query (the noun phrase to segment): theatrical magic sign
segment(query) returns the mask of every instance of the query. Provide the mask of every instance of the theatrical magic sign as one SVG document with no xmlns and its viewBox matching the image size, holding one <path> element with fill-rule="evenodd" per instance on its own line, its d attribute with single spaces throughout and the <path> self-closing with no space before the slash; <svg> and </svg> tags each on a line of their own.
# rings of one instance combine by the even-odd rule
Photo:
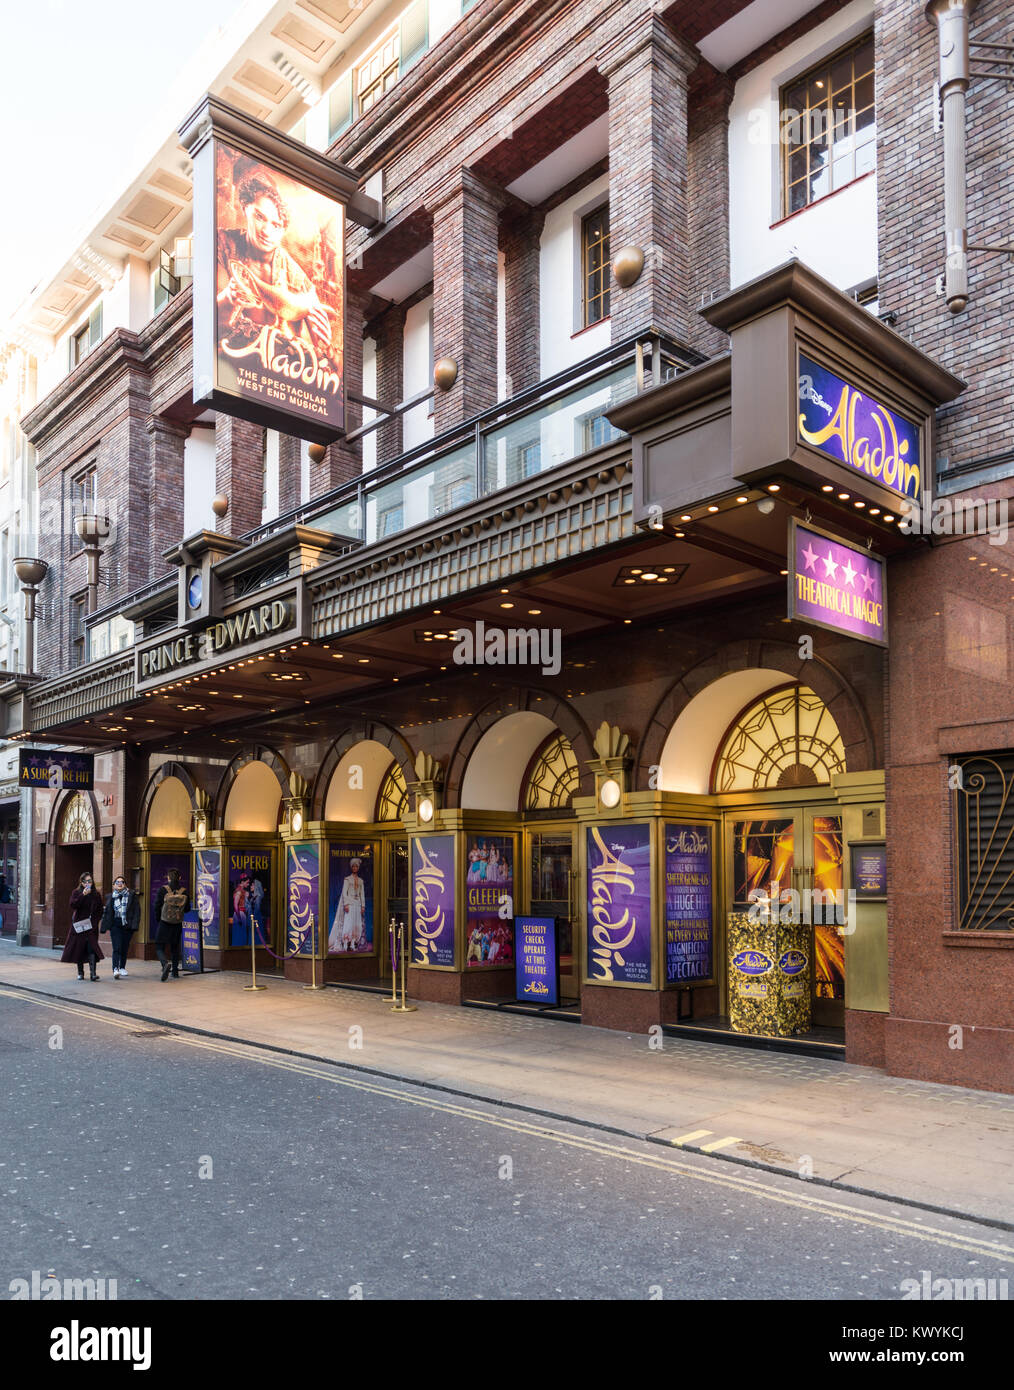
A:
<svg viewBox="0 0 1014 1390">
<path fill-rule="evenodd" d="M 60 750 L 42 751 L 23 747 L 19 752 L 19 786 L 30 788 L 92 790 L 94 786 L 94 754 L 67 753 Z"/>
<path fill-rule="evenodd" d="M 863 548 L 844 541 L 827 532 L 791 518 L 789 537 L 788 614 L 790 618 L 846 634 L 880 646 L 887 647 L 886 562 Z"/>
<path fill-rule="evenodd" d="M 918 427 L 800 352 L 798 384 L 798 438 L 841 464 L 845 464 L 902 497 L 918 502 L 921 491 L 920 442 Z"/>
</svg>

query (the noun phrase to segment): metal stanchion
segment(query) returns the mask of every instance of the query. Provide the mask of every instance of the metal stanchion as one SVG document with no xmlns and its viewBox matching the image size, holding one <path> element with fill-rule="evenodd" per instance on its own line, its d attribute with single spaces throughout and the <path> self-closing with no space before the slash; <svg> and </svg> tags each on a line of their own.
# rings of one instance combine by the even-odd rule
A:
<svg viewBox="0 0 1014 1390">
<path fill-rule="evenodd" d="M 257 991 L 266 990 L 267 986 L 257 983 L 256 976 L 255 935 L 255 923 L 251 913 L 249 928 L 250 932 L 251 950 L 252 983 L 242 988 L 247 991 Z"/>
<path fill-rule="evenodd" d="M 391 1004 L 393 1008 L 397 1003 L 398 948 L 396 934 L 396 920 L 392 914 L 389 920 L 389 955 L 392 971 L 392 989 Z"/>
<path fill-rule="evenodd" d="M 401 1003 L 393 1003 L 390 1011 L 405 1012 L 417 1011 L 416 1006 L 406 1004 L 406 993 L 407 965 L 404 946 L 404 922 L 398 921 L 398 943 L 401 960 L 401 974 L 402 978 Z"/>
<path fill-rule="evenodd" d="M 310 920 L 311 944 L 312 978 L 311 984 L 303 986 L 304 990 L 312 990 L 317 991 L 325 988 L 324 984 L 318 984 L 316 980 L 316 964 L 318 943 L 317 939 L 316 918 L 312 914 Z"/>
</svg>

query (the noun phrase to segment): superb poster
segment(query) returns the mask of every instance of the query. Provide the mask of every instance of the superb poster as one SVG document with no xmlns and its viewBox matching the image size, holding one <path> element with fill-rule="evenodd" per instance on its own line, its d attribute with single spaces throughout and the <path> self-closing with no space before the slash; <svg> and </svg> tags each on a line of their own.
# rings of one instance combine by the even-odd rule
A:
<svg viewBox="0 0 1014 1390">
<path fill-rule="evenodd" d="M 215 390 L 217 408 L 229 410 L 227 397 L 253 407 L 259 420 L 298 433 L 299 422 L 312 422 L 338 435 L 344 428 L 343 352 L 344 210 L 341 204 L 272 167 L 219 141 L 214 146 L 215 285 L 197 288 L 214 295 L 214 382 L 199 383 Z"/>
<path fill-rule="evenodd" d="M 257 947 L 271 944 L 271 852 L 266 850 L 234 850 L 229 853 L 230 946 L 250 946 L 252 936 Z"/>
<path fill-rule="evenodd" d="M 649 984 L 652 978 L 651 959 L 651 866 L 650 825 L 614 823 L 587 828 L 588 911 L 587 915 L 588 977 L 590 981 Z"/>
<path fill-rule="evenodd" d="M 374 850 L 372 844 L 331 844 L 329 848 L 328 954 L 370 953 L 374 946 Z"/>
<path fill-rule="evenodd" d="M 411 842 L 411 959 L 412 965 L 453 967 L 455 963 L 455 906 L 454 837 L 450 835 L 415 836 Z"/>
<path fill-rule="evenodd" d="M 511 965 L 514 959 L 513 902 L 513 874 L 514 842 L 511 836 L 469 836 L 468 842 L 466 881 L 466 968 Z"/>
</svg>

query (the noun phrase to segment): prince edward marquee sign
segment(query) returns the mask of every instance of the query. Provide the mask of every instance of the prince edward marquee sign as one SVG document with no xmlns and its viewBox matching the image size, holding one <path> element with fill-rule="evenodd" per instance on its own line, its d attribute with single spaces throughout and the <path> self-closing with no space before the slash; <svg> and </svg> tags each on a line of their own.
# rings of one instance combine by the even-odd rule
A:
<svg viewBox="0 0 1014 1390">
<path fill-rule="evenodd" d="M 136 650 L 135 689 L 139 691 L 161 685 L 193 670 L 216 665 L 221 660 L 241 652 L 245 655 L 261 653 L 300 633 L 302 607 L 298 591 L 243 608 L 201 628 L 175 629 Z"/>
</svg>

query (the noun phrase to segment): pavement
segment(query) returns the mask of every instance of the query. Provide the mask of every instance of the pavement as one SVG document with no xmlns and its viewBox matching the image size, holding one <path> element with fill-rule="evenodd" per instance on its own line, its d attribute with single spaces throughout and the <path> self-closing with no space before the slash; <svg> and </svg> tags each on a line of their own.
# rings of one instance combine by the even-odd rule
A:
<svg viewBox="0 0 1014 1390">
<path fill-rule="evenodd" d="M 244 989 L 248 977 L 231 972 L 188 976 L 162 983 L 157 962 L 130 961 L 127 980 L 113 981 L 108 959 L 100 964 L 100 981 L 77 983 L 74 968 L 59 963 L 55 952 L 0 941 L 0 991 L 5 986 L 136 1018 L 166 1028 L 237 1041 L 480 1100 L 796 1178 L 803 1183 L 862 1193 L 1014 1231 L 1014 1096 L 887 1076 L 878 1070 L 827 1060 L 669 1037 L 663 1039 L 498 1012 L 420 1003 L 413 1013 L 393 1013 L 385 996 L 331 986 L 316 993 L 276 976 L 258 977 L 268 988 L 255 994 Z"/>
</svg>

